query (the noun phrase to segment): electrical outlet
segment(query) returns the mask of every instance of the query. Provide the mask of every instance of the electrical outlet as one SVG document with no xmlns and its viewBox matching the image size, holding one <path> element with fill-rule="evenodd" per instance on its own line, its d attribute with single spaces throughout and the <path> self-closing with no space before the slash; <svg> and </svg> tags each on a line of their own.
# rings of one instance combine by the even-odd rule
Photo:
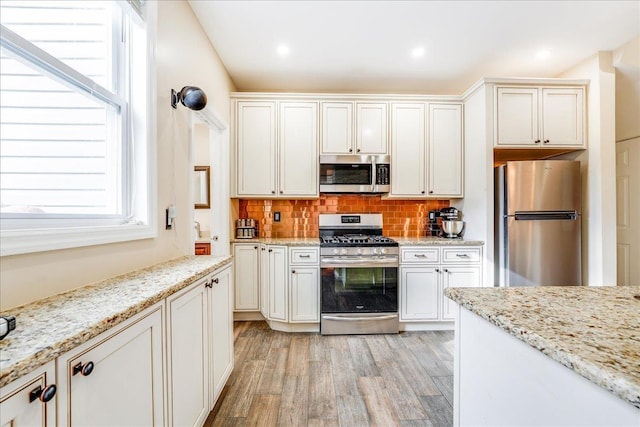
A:
<svg viewBox="0 0 640 427">
<path fill-rule="evenodd" d="M 274 212 L 274 222 L 280 222 L 281 217 L 280 212 Z"/>
</svg>

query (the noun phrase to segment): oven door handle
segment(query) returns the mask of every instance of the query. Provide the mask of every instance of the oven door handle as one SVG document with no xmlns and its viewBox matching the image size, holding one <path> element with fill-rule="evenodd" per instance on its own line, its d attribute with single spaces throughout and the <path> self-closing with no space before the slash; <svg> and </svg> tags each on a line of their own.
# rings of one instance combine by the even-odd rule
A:
<svg viewBox="0 0 640 427">
<path fill-rule="evenodd" d="M 346 259 L 324 258 L 321 259 L 321 268 L 331 268 L 352 267 L 360 267 L 364 268 L 371 267 L 398 267 L 398 257 L 383 257 L 385 258 L 367 259 Z"/>
<path fill-rule="evenodd" d="M 326 320 L 345 321 L 359 321 L 382 320 L 388 320 L 395 319 L 398 317 L 395 313 L 390 315 L 373 316 L 363 317 L 349 317 L 333 316 L 323 315 L 322 318 Z"/>
</svg>

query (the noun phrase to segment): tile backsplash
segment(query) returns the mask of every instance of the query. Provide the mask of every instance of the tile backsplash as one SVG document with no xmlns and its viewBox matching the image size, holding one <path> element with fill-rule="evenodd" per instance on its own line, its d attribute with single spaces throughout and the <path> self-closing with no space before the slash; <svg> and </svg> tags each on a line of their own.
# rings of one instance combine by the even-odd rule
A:
<svg viewBox="0 0 640 427">
<path fill-rule="evenodd" d="M 239 199 L 239 217 L 254 219 L 258 222 L 258 236 L 267 238 L 290 237 L 318 237 L 318 214 L 323 213 L 383 213 L 383 234 L 387 236 L 400 237 L 420 237 L 425 236 L 428 211 L 449 206 L 449 200 L 390 200 L 382 199 L 380 195 L 321 195 L 320 199 L 310 200 L 287 200 Z M 273 222 L 273 212 L 280 212 L 281 218 L 280 222 Z"/>
</svg>

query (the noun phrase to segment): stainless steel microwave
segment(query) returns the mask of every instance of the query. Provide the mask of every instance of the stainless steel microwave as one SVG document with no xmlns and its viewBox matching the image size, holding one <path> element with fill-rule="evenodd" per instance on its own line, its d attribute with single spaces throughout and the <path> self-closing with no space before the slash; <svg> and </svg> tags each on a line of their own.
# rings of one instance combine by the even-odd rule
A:
<svg viewBox="0 0 640 427">
<path fill-rule="evenodd" d="M 390 156 L 386 155 L 320 155 L 320 193 L 386 193 L 390 191 Z"/>
</svg>

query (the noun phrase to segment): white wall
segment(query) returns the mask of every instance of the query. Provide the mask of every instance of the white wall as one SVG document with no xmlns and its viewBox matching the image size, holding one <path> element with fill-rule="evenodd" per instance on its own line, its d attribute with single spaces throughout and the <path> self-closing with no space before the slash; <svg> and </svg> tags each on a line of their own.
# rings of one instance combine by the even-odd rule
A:
<svg viewBox="0 0 640 427">
<path fill-rule="evenodd" d="M 235 91 L 235 87 L 217 54 L 202 30 L 188 3 L 184 1 L 158 1 L 157 74 L 157 117 L 158 237 L 154 239 L 32 254 L 3 257 L 0 263 L 0 309 L 6 309 L 110 277 L 192 253 L 191 238 L 193 228 L 189 216 L 189 192 L 191 176 L 189 149 L 189 110 L 182 106 L 175 110 L 170 107 L 170 88 L 178 90 L 187 84 L 201 87 L 208 96 L 209 104 L 224 120 L 229 121 L 229 91 Z M 178 216 L 174 230 L 165 232 L 165 208 L 173 203 L 178 207 Z"/>
</svg>

